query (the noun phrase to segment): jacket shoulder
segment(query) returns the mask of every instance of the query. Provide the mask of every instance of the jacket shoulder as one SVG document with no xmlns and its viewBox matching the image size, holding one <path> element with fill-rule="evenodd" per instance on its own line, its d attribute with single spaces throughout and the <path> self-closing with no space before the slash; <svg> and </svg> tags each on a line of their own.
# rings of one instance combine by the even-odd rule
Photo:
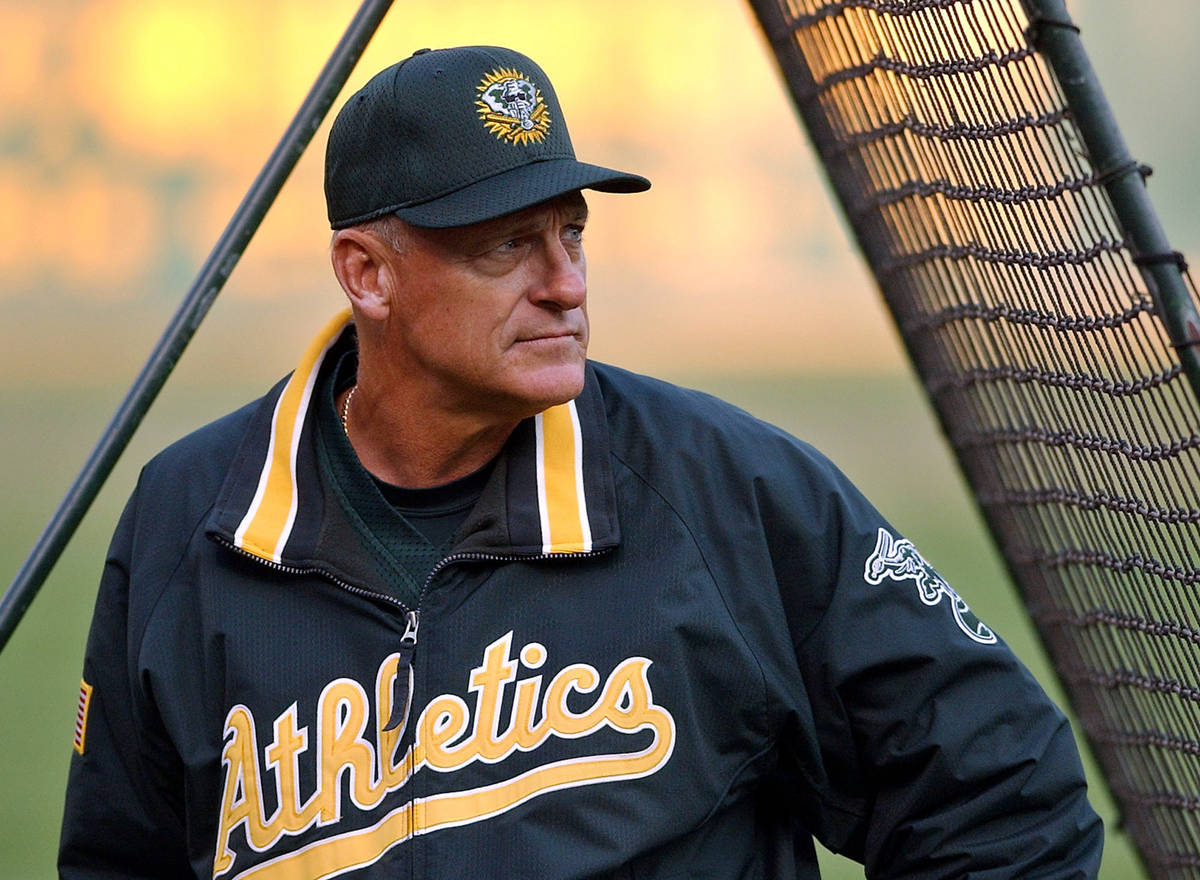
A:
<svg viewBox="0 0 1200 880">
<path fill-rule="evenodd" d="M 607 365 L 593 365 L 603 396 L 614 452 L 632 466 L 639 462 L 656 462 L 668 457 L 678 460 L 694 458 L 703 462 L 710 477 L 718 473 L 752 479 L 781 466 L 793 474 L 798 470 L 835 483 L 845 479 L 829 459 L 810 444 L 728 402 L 707 393 Z"/>
<path fill-rule="evenodd" d="M 633 418 L 652 424 L 662 422 L 674 427 L 687 426 L 738 431 L 763 429 L 772 430 L 770 426 L 736 406 L 710 394 L 610 365 L 595 363 L 593 367 L 605 399 L 606 413 L 615 427 L 624 427 L 624 420 Z"/>
<path fill-rule="evenodd" d="M 260 398 L 195 430 L 169 445 L 151 459 L 144 468 L 141 483 L 142 490 L 166 484 L 176 496 L 180 491 L 208 487 L 214 497 L 219 489 L 257 412 L 265 405 L 265 398 Z"/>
<path fill-rule="evenodd" d="M 274 402 L 282 386 L 282 382 L 265 396 L 197 429 L 168 446 L 149 461 L 143 469 L 133 498 L 138 531 L 148 528 L 160 535 L 169 534 L 183 541 L 204 521 L 219 502 L 225 487 L 238 468 L 239 461 L 256 452 L 261 453 L 274 407 Z"/>
<path fill-rule="evenodd" d="M 613 455 L 683 519 L 721 583 L 742 584 L 750 547 L 759 547 L 763 552 L 753 558 L 769 562 L 770 576 L 796 609 L 795 617 L 809 622 L 796 631 L 807 630 L 824 612 L 836 587 L 842 544 L 853 535 L 869 541 L 886 524 L 882 516 L 830 459 L 809 444 L 717 397 L 608 367 L 596 369 L 607 412 Z M 744 547 L 745 553 L 728 554 L 728 547 Z"/>
</svg>

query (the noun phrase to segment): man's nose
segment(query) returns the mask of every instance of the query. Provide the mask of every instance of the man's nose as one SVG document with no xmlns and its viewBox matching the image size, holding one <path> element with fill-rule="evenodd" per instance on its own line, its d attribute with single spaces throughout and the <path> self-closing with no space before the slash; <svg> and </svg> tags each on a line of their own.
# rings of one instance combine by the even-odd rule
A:
<svg viewBox="0 0 1200 880">
<path fill-rule="evenodd" d="M 548 240 L 543 250 L 544 258 L 543 271 L 535 298 L 541 303 L 554 306 L 565 311 L 581 307 L 586 299 L 586 274 L 584 257 L 581 249 L 569 249 L 556 236 Z"/>
</svg>

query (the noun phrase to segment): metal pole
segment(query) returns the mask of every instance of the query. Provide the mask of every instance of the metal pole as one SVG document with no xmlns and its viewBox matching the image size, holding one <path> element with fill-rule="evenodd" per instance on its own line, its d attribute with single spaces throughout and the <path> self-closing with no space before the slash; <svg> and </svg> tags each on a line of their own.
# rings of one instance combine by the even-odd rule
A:
<svg viewBox="0 0 1200 880">
<path fill-rule="evenodd" d="M 364 0 L 275 148 L 235 212 L 120 406 L 0 602 L 0 651 L 6 643 L 64 549 L 223 286 L 376 31 L 393 0 Z"/>
<path fill-rule="evenodd" d="M 1070 19 L 1064 0 L 1022 0 L 1030 17 L 1030 41 L 1052 67 L 1097 174 L 1103 179 L 1118 221 L 1195 396 L 1200 400 L 1200 316 L 1182 274 L 1183 259 L 1174 253 L 1157 218 L 1138 165 L 1131 156 L 1080 39 L 1079 30 Z"/>
</svg>

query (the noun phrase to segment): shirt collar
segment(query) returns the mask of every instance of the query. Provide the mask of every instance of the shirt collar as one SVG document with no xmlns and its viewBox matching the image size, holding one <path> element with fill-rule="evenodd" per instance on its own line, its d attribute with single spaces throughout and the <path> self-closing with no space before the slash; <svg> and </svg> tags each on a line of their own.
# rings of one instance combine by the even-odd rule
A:
<svg viewBox="0 0 1200 880">
<path fill-rule="evenodd" d="M 599 384 L 589 364 L 583 392 L 576 399 L 551 408 L 521 423 L 510 437 L 477 506 L 468 517 L 456 553 L 484 553 L 505 556 L 567 556 L 594 553 L 618 545 L 619 533 L 607 427 Z M 321 539 L 331 531 L 323 525 L 323 518 L 341 516 L 329 498 L 315 450 L 316 410 L 315 388 L 323 371 L 332 369 L 340 354 L 356 343 L 348 309 L 329 322 L 310 343 L 295 371 L 263 399 L 225 483 L 209 529 L 241 552 L 274 564 L 315 565 L 334 550 Z"/>
</svg>

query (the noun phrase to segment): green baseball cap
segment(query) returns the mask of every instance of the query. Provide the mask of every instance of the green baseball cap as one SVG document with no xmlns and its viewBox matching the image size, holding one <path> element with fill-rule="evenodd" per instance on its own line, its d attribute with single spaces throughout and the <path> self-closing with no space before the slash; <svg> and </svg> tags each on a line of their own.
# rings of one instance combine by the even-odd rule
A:
<svg viewBox="0 0 1200 880">
<path fill-rule="evenodd" d="M 378 73 L 344 104 L 333 124 L 326 151 L 325 190 L 329 221 L 336 230 L 389 214 L 420 227 L 456 227 L 486 221 L 583 188 L 612 192 L 640 192 L 651 186 L 645 177 L 577 161 L 553 87 L 542 69 L 523 54 L 501 47 L 476 46 L 434 50 L 423 49 Z"/>
</svg>

